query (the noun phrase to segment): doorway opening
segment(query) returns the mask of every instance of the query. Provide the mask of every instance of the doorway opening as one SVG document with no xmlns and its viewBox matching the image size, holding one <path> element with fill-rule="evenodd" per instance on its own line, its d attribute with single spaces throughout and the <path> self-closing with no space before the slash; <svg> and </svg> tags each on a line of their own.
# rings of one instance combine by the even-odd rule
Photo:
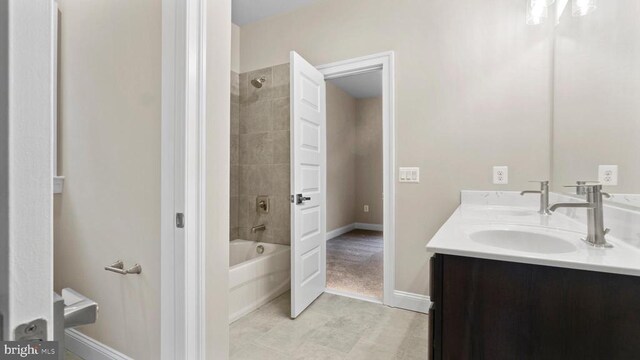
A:
<svg viewBox="0 0 640 360">
<path fill-rule="evenodd" d="M 327 173 L 326 232 L 327 292 L 339 294 L 382 303 L 384 278 L 383 187 L 382 69 L 374 69 L 370 71 L 328 79 L 326 87 L 327 127 Z"/>
<path fill-rule="evenodd" d="M 298 54 L 292 51 L 290 64 L 291 70 L 291 200 L 291 317 L 295 318 L 324 291 L 392 306 L 396 305 L 394 294 L 394 169 L 393 52 L 382 53 L 314 67 Z M 347 122 L 343 111 L 330 109 L 327 105 L 333 89 L 338 93 L 346 94 L 350 84 L 364 93 L 350 96 L 357 115 L 357 97 L 368 100 L 363 102 L 361 114 L 376 113 L 380 114 L 365 133 L 368 144 L 360 147 L 362 156 L 371 155 L 370 161 L 349 161 L 345 153 L 352 151 L 357 155 L 357 130 L 342 128 Z M 377 172 L 360 171 L 362 183 L 370 182 L 378 185 L 365 186 L 357 183 L 358 163 L 363 168 L 378 168 Z M 357 196 L 358 187 L 369 188 L 367 195 Z M 336 101 L 350 102 L 346 96 L 335 96 Z M 345 220 L 349 213 L 363 215 Z M 328 130 L 327 121 L 333 122 L 333 127 Z M 336 113 L 334 120 L 328 110 Z M 344 188 L 333 185 L 350 184 Z M 348 205 L 343 208 L 339 204 L 344 202 Z M 330 167 L 337 163 L 337 170 Z"/>
</svg>

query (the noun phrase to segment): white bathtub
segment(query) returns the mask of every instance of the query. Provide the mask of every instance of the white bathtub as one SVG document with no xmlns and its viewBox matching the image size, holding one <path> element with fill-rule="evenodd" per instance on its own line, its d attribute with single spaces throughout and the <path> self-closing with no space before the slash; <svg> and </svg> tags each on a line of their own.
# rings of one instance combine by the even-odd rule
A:
<svg viewBox="0 0 640 360">
<path fill-rule="evenodd" d="M 286 245 L 281 245 L 257 242 L 237 239 L 230 242 L 229 301 L 229 323 L 238 319 L 263 305 L 290 289 L 290 247 Z M 256 251 L 259 245 L 264 246 L 264 253 L 260 254 Z"/>
</svg>

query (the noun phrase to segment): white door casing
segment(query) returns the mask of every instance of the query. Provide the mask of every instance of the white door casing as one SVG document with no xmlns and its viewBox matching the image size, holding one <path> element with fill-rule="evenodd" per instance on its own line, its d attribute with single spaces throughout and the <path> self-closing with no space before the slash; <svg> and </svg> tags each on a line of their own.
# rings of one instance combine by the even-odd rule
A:
<svg viewBox="0 0 640 360">
<path fill-rule="evenodd" d="M 26 333 L 16 330 L 23 329 L 27 323 L 37 325 L 33 338 L 53 341 L 53 180 L 53 122 L 55 115 L 55 60 L 57 8 L 55 2 L 44 0 L 11 0 L 0 3 L 0 79 L 0 340 L 21 340 Z"/>
<path fill-rule="evenodd" d="M 325 241 L 326 170 L 326 86 L 323 74 L 294 51 L 290 54 L 291 100 L 291 186 L 293 195 L 291 206 L 292 219 L 291 224 L 291 317 L 295 318 L 320 295 L 324 292 L 326 285 L 326 245 Z M 297 200 L 301 196 L 309 199 L 302 201 Z"/>
</svg>

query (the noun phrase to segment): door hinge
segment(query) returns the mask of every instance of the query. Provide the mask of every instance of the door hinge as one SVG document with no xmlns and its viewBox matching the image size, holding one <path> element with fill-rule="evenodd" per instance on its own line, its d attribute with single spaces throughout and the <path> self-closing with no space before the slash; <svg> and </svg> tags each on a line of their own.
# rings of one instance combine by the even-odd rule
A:
<svg viewBox="0 0 640 360">
<path fill-rule="evenodd" d="M 184 213 L 176 213 L 176 227 L 179 228 L 184 228 Z"/>
</svg>

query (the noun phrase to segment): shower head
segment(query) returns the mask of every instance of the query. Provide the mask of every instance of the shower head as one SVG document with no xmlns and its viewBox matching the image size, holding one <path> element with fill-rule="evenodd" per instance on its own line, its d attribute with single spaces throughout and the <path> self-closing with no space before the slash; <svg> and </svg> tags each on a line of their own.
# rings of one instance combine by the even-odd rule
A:
<svg viewBox="0 0 640 360">
<path fill-rule="evenodd" d="M 251 80 L 251 84 L 256 88 L 258 88 L 258 89 L 262 87 L 264 82 L 266 81 L 266 79 L 263 75 L 263 77 L 257 78 Z"/>
</svg>

